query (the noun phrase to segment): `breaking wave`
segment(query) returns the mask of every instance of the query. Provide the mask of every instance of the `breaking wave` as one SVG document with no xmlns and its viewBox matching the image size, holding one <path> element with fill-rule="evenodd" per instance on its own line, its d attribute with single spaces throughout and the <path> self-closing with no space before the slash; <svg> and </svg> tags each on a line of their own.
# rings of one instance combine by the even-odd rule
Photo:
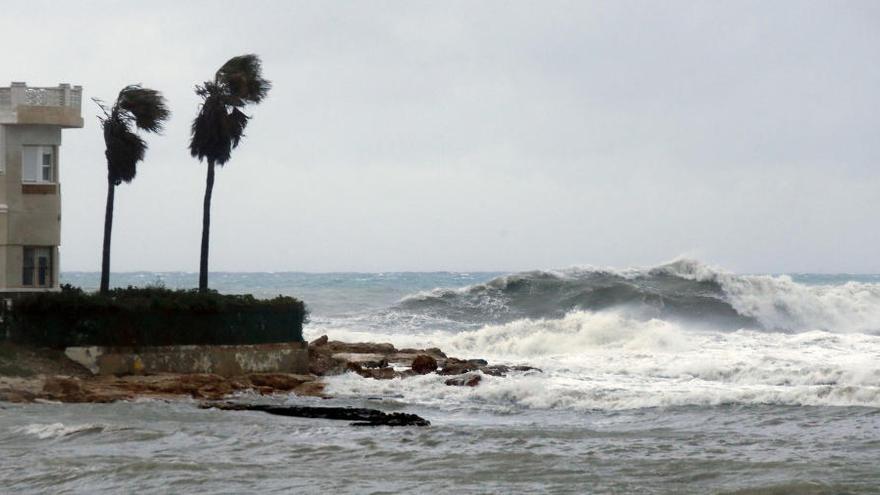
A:
<svg viewBox="0 0 880 495">
<path fill-rule="evenodd" d="M 98 433 L 106 431 L 109 427 L 105 425 L 90 424 L 72 425 L 67 425 L 60 423 L 53 423 L 49 424 L 31 424 L 18 428 L 16 431 L 23 434 L 33 436 L 40 439 L 50 439 L 66 437 L 81 434 Z"/>
<path fill-rule="evenodd" d="M 619 270 L 587 268 L 574 268 L 556 271 L 531 271 L 499 277 L 488 282 L 457 289 L 440 288 L 406 297 L 395 306 L 394 311 L 405 314 L 479 324 L 512 322 L 519 319 L 560 318 L 573 311 L 596 311 L 614 310 L 642 320 L 658 319 L 680 322 L 697 322 L 717 328 L 738 329 L 743 328 L 792 331 L 815 329 L 842 332 L 880 332 L 880 284 L 852 282 L 838 285 L 808 285 L 796 283 L 789 276 L 760 276 L 736 275 L 692 260 L 682 259 L 652 268 Z"/>
</svg>

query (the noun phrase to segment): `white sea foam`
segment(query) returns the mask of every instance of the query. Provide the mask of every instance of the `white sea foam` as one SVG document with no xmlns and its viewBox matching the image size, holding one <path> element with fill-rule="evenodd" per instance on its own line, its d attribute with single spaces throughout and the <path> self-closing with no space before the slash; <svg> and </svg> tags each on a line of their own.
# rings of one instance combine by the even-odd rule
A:
<svg viewBox="0 0 880 495">
<path fill-rule="evenodd" d="M 652 270 L 661 271 L 687 279 L 716 282 L 722 287 L 730 304 L 741 314 L 754 317 L 767 328 L 781 328 L 791 330 L 821 329 L 837 332 L 880 332 L 880 284 L 850 282 L 839 285 L 825 285 L 813 286 L 796 283 L 788 276 L 756 276 L 738 275 L 691 260 L 678 260 Z"/>
<path fill-rule="evenodd" d="M 494 361 L 541 367 L 543 373 L 513 374 L 507 377 L 487 377 L 474 389 L 444 386 L 444 377 L 435 375 L 406 380 L 374 381 L 351 375 L 330 379 L 331 394 L 402 394 L 407 400 L 445 407 L 617 409 L 682 405 L 751 404 L 824 405 L 880 407 L 880 336 L 856 333 L 840 334 L 822 331 L 787 333 L 746 330 L 731 332 L 706 331 L 659 320 L 638 321 L 613 312 L 597 313 L 578 311 L 558 320 L 522 320 L 502 325 L 491 325 L 471 332 L 412 335 L 359 335 L 351 331 L 329 332 L 331 338 L 389 341 L 401 346 L 436 345 L 456 356 L 481 357 Z"/>
<path fill-rule="evenodd" d="M 374 381 L 352 375 L 330 379 L 330 392 L 338 394 L 402 394 L 407 400 L 451 407 L 612 409 L 685 405 L 762 404 L 857 406 L 880 407 L 880 284 L 850 282 L 837 285 L 804 285 L 786 276 L 745 276 L 732 274 L 692 260 L 678 260 L 655 268 L 618 270 L 586 268 L 519 274 L 513 277 L 576 279 L 598 271 L 657 287 L 668 287 L 668 276 L 706 283 L 709 294 L 721 294 L 738 313 L 756 319 L 755 327 L 721 331 L 708 324 L 639 318 L 621 308 L 602 311 L 571 311 L 561 318 L 525 319 L 473 328 L 461 326 L 457 330 L 429 328 L 373 327 L 366 331 L 359 326 L 333 320 L 307 330 L 312 338 L 327 332 L 332 339 L 351 341 L 386 341 L 401 347 L 439 347 L 451 355 L 540 367 L 544 373 L 485 378 L 478 388 L 446 387 L 443 378 L 435 375 L 406 380 Z M 502 289 L 512 278 L 503 276 L 486 284 L 445 292 L 421 293 L 413 298 L 448 297 L 472 293 L 482 295 L 487 287 Z M 701 287 L 689 287 L 690 294 L 699 294 Z"/>
<path fill-rule="evenodd" d="M 106 427 L 102 425 L 91 424 L 71 425 L 66 425 L 62 423 L 52 423 L 50 424 L 30 424 L 16 429 L 16 431 L 27 435 L 34 436 L 41 439 L 59 438 L 79 433 L 96 432 L 104 431 Z"/>
</svg>

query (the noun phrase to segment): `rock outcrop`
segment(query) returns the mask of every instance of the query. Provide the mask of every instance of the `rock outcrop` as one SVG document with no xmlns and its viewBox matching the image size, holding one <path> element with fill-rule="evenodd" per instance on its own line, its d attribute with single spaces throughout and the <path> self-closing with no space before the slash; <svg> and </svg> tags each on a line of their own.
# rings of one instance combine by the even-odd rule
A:
<svg viewBox="0 0 880 495">
<path fill-rule="evenodd" d="M 342 407 L 288 406 L 282 406 L 255 404 L 223 403 L 206 403 L 199 406 L 207 409 L 212 408 L 229 411 L 258 411 L 281 416 L 353 421 L 352 426 L 430 426 L 429 421 L 414 414 L 402 413 L 387 413 L 373 409 Z"/>
<path fill-rule="evenodd" d="M 0 378 L 0 401 L 19 402 L 32 402 L 38 399 L 70 403 L 100 403 L 134 399 L 140 397 L 166 399 L 185 397 L 214 400 L 222 399 L 235 392 L 250 390 L 266 395 L 278 393 L 293 393 L 306 396 L 322 396 L 324 384 L 311 375 L 299 375 L 279 373 L 265 373 L 229 378 L 211 374 L 166 374 L 116 377 L 108 376 L 98 376 L 86 378 L 63 376 L 41 376 L 24 379 L 14 379 Z"/>
<path fill-rule="evenodd" d="M 438 366 L 437 360 L 432 356 L 425 354 L 421 354 L 414 358 L 411 364 L 411 368 L 414 372 L 422 375 L 431 373 L 437 370 Z"/>
<path fill-rule="evenodd" d="M 469 373 L 457 376 L 449 379 L 444 382 L 448 386 L 459 386 L 476 387 L 482 380 L 482 375 L 477 374 L 473 373 Z"/>
<path fill-rule="evenodd" d="M 438 348 L 416 349 L 396 349 L 391 343 L 349 343 L 331 340 L 325 335 L 312 341 L 309 348 L 310 362 L 310 370 L 314 375 L 325 376 L 354 372 L 366 378 L 384 379 L 403 378 L 411 376 L 429 374 L 435 372 L 441 375 L 461 375 L 478 371 L 485 375 L 504 376 L 511 372 L 541 372 L 536 368 L 525 366 L 491 365 L 484 359 L 471 359 L 465 360 L 448 356 Z M 472 375 L 461 385 L 474 386 L 480 383 L 480 375 Z"/>
<path fill-rule="evenodd" d="M 209 374 L 163 374 L 116 376 L 92 376 L 84 369 L 65 362 L 65 357 L 46 354 L 30 349 L 1 348 L 7 369 L 17 369 L 21 363 L 27 364 L 28 374 L 17 376 L 0 372 L 0 390 L 0 401 L 27 402 L 46 400 L 65 402 L 110 402 L 141 397 L 167 399 L 186 397 L 207 400 L 223 399 L 236 392 L 251 391 L 266 395 L 278 393 L 323 397 L 324 384 L 320 377 L 352 372 L 366 378 L 388 380 L 435 373 L 449 377 L 445 385 L 474 387 L 479 385 L 485 376 L 503 376 L 511 372 L 540 372 L 540 370 L 526 366 L 491 365 L 483 359 L 461 359 L 448 356 L 438 348 L 416 349 L 398 349 L 389 343 L 349 343 L 329 340 L 326 335 L 309 343 L 309 375 L 281 373 L 256 373 L 232 377 Z"/>
</svg>

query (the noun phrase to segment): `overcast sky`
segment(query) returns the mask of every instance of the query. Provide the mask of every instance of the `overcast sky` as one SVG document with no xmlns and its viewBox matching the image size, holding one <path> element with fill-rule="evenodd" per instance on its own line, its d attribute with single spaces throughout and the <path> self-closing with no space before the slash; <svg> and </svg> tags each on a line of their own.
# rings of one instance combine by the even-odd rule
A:
<svg viewBox="0 0 880 495">
<path fill-rule="evenodd" d="M 247 109 L 253 117 L 242 145 L 217 175 L 212 215 L 211 270 L 254 271 L 513 270 L 577 265 L 644 266 L 685 255 L 741 272 L 880 272 L 880 2 L 817 2 L 488 2 L 328 2 L 49 2 L 0 0 L 0 84 L 23 80 L 32 85 L 83 84 L 85 129 L 64 131 L 61 164 L 63 199 L 62 270 L 99 270 L 107 169 L 92 96 L 111 101 L 125 84 L 140 83 L 164 92 L 174 113 L 164 135 L 154 137 L 134 183 L 117 188 L 112 270 L 197 270 L 205 168 L 187 152 L 189 125 L 199 106 L 192 86 L 209 78 L 230 56 L 257 52 L 274 87 L 264 103 Z"/>
</svg>

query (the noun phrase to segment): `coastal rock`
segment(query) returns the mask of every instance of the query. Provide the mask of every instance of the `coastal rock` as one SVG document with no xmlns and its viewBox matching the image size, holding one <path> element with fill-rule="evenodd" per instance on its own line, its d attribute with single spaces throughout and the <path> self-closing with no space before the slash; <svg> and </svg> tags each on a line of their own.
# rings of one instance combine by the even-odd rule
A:
<svg viewBox="0 0 880 495">
<path fill-rule="evenodd" d="M 354 363 L 366 368 L 380 368 L 388 366 L 388 361 L 384 354 L 372 353 L 337 353 L 330 356 L 334 359 L 350 363 Z"/>
<path fill-rule="evenodd" d="M 346 371 L 346 362 L 333 358 L 330 352 L 324 351 L 325 347 L 318 348 L 309 348 L 309 373 L 314 375 L 325 376 L 341 374 Z"/>
<path fill-rule="evenodd" d="M 393 370 L 395 369 L 388 367 L 383 368 L 367 369 L 363 371 L 369 372 L 369 377 L 371 378 L 383 380 L 396 378 L 401 375 Z"/>
<path fill-rule="evenodd" d="M 323 396 L 323 391 L 326 384 L 322 382 L 316 380 L 314 381 L 306 382 L 300 385 L 293 390 L 293 393 L 298 396 L 305 396 L 320 397 L 327 398 Z"/>
<path fill-rule="evenodd" d="M 259 411 L 282 416 L 352 421 L 351 426 L 429 426 L 430 422 L 414 414 L 402 413 L 386 413 L 373 409 L 342 407 L 288 406 L 280 406 L 253 404 L 217 403 L 207 403 L 201 405 L 202 408 L 212 408 L 230 411 Z"/>
<path fill-rule="evenodd" d="M 436 348 L 418 349 L 407 348 L 397 351 L 401 354 L 410 354 L 414 355 L 425 354 L 429 355 L 439 360 L 448 358 L 447 356 L 441 349 L 434 347 Z"/>
<path fill-rule="evenodd" d="M 46 379 L 43 385 L 43 393 L 50 399 L 65 402 L 85 402 L 85 396 L 81 384 L 78 379 L 63 377 L 51 377 Z"/>
<path fill-rule="evenodd" d="M 322 336 L 310 342 L 309 345 L 311 347 L 318 347 L 323 346 L 327 344 L 329 340 L 327 335 L 322 335 Z"/>
<path fill-rule="evenodd" d="M 458 375 L 479 370 L 485 365 L 483 360 L 463 360 L 455 358 L 448 358 L 445 362 L 442 369 L 438 373 L 442 375 Z"/>
<path fill-rule="evenodd" d="M 349 343 L 338 341 L 329 341 L 325 346 L 329 348 L 333 353 L 370 354 L 380 354 L 385 355 L 397 352 L 396 348 L 391 343 L 373 343 L 369 342 Z"/>
<path fill-rule="evenodd" d="M 395 369 L 389 367 L 377 368 L 365 368 L 354 362 L 349 362 L 347 365 L 347 370 L 355 373 L 365 378 L 382 379 L 393 379 L 401 375 L 393 370 Z"/>
<path fill-rule="evenodd" d="M 410 368 L 417 373 L 422 375 L 434 372 L 438 367 L 437 360 L 431 356 L 426 354 L 422 354 L 415 357 Z"/>
<path fill-rule="evenodd" d="M 261 373 L 259 374 L 252 374 L 247 377 L 251 384 L 258 387 L 269 387 L 277 391 L 290 391 L 295 389 L 303 383 L 315 380 L 311 376 L 283 373 Z"/>
<path fill-rule="evenodd" d="M 480 359 L 463 360 L 455 358 L 448 358 L 441 369 L 438 373 L 442 375 L 458 375 L 475 371 L 482 371 L 484 374 L 494 376 L 505 376 L 512 371 L 521 372 L 532 371 L 541 372 L 540 369 L 528 366 L 488 365 L 487 361 Z"/>
<path fill-rule="evenodd" d="M 480 384 L 482 380 L 482 376 L 478 374 L 469 373 L 462 375 L 446 380 L 445 383 L 448 386 L 460 386 L 475 387 Z"/>
</svg>

